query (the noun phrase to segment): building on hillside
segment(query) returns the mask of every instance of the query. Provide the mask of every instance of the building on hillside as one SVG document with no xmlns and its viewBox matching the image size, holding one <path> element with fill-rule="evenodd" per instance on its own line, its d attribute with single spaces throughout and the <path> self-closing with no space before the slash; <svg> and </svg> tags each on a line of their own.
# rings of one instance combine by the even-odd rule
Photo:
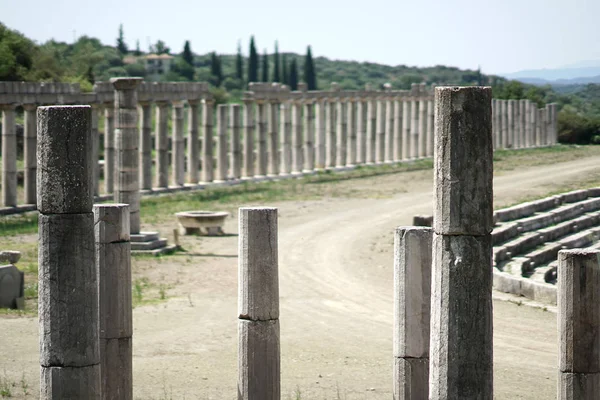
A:
<svg viewBox="0 0 600 400">
<path fill-rule="evenodd" d="M 160 80 L 161 76 L 169 72 L 171 68 L 172 62 L 174 57 L 167 54 L 149 54 L 143 57 L 145 68 L 147 72 L 147 77 L 151 80 L 156 81 Z"/>
</svg>

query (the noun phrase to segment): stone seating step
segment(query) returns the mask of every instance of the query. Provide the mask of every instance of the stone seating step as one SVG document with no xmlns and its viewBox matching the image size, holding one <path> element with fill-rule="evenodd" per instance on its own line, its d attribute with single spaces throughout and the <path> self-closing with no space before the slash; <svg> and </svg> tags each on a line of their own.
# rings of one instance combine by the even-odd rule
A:
<svg viewBox="0 0 600 400">
<path fill-rule="evenodd" d="M 134 251 L 145 251 L 158 249 L 167 246 L 167 240 L 166 238 L 162 238 L 160 239 L 144 242 L 131 242 L 131 250 Z"/>
</svg>

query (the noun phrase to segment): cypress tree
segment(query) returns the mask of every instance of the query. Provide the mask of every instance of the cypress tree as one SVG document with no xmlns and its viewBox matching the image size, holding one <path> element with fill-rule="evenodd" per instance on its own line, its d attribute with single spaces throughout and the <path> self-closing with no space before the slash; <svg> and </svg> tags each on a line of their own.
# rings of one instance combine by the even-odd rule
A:
<svg viewBox="0 0 600 400">
<path fill-rule="evenodd" d="M 184 48 L 182 54 L 182 59 L 191 66 L 195 65 L 194 64 L 194 58 L 191 49 L 189 40 L 186 40 L 184 44 Z"/>
<path fill-rule="evenodd" d="M 136 43 L 136 50 L 134 51 L 134 55 L 136 56 L 140 56 L 142 54 L 140 48 L 139 40 L 137 40 Z"/>
<path fill-rule="evenodd" d="M 117 39 L 117 49 L 121 55 L 124 55 L 128 53 L 128 49 L 126 44 L 124 40 L 123 26 L 124 25 L 120 24 L 119 29 L 119 35 Z"/>
<path fill-rule="evenodd" d="M 249 53 L 248 76 L 248 82 L 258 82 L 258 55 L 256 51 L 255 43 L 253 35 L 251 36 Z"/>
<path fill-rule="evenodd" d="M 304 64 L 304 81 L 306 82 L 308 90 L 316 90 L 317 86 L 316 77 L 312 55 L 311 48 L 312 47 L 308 46 Z"/>
<path fill-rule="evenodd" d="M 282 81 L 280 73 L 279 53 L 278 50 L 278 43 L 276 40 L 275 44 L 274 63 L 273 82 L 276 82 L 281 83 Z"/>
<path fill-rule="evenodd" d="M 264 51 L 262 66 L 262 82 L 269 82 L 268 65 L 268 57 L 266 49 Z"/>
<path fill-rule="evenodd" d="M 289 85 L 291 90 L 297 90 L 298 84 L 298 75 L 296 58 L 293 58 L 291 63 L 290 70 L 289 81 Z"/>
<path fill-rule="evenodd" d="M 221 62 L 220 57 L 216 55 L 216 51 L 211 54 L 211 74 L 214 78 L 215 80 L 215 84 L 217 87 L 221 85 L 223 78 L 222 73 Z"/>
<path fill-rule="evenodd" d="M 289 78 L 287 66 L 286 56 L 284 53 L 282 56 L 282 83 L 286 85 L 289 85 Z"/>
<path fill-rule="evenodd" d="M 243 82 L 243 58 L 241 52 L 241 43 L 238 42 L 238 46 L 236 60 L 236 78 Z"/>
</svg>

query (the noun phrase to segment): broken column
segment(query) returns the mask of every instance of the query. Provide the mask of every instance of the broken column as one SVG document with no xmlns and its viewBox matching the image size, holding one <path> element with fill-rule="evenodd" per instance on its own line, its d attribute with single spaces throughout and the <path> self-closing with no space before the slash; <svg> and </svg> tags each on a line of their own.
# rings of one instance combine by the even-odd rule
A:
<svg viewBox="0 0 600 400">
<path fill-rule="evenodd" d="M 2 149 L 1 153 L 2 157 L 2 180 L 1 184 L 2 188 L 2 205 L 8 207 L 13 207 L 17 205 L 17 146 L 15 124 L 15 106 L 11 105 L 2 105 Z"/>
<path fill-rule="evenodd" d="M 356 163 L 360 165 L 366 163 L 367 151 L 367 116 L 366 103 L 362 97 L 358 97 L 356 104 L 356 115 L 357 137 L 357 156 Z"/>
<path fill-rule="evenodd" d="M 254 103 L 252 99 L 246 98 L 244 100 L 244 177 L 249 178 L 253 177 L 255 172 L 254 165 L 255 158 L 254 153 L 255 117 L 254 119 L 255 114 Z"/>
<path fill-rule="evenodd" d="M 337 140 L 336 163 L 336 167 L 341 167 L 345 166 L 346 162 L 347 154 L 347 130 L 346 107 L 346 103 L 342 97 L 337 97 L 336 122 Z"/>
<path fill-rule="evenodd" d="M 303 103 L 304 110 L 303 114 L 305 131 L 304 138 L 304 171 L 310 172 L 314 170 L 315 166 L 315 129 L 314 106 L 313 102 L 309 100 L 305 100 L 304 105 Z"/>
<path fill-rule="evenodd" d="M 384 145 L 385 155 L 385 162 L 390 163 L 394 161 L 394 134 L 395 130 L 394 99 L 390 97 L 386 101 L 386 108 L 385 112 L 386 116 L 385 129 L 385 141 Z"/>
<path fill-rule="evenodd" d="M 199 100 L 188 100 L 189 109 L 188 112 L 188 124 L 187 128 L 188 132 L 187 141 L 187 183 L 194 185 L 199 182 L 199 120 L 198 116 L 199 112 Z"/>
<path fill-rule="evenodd" d="M 39 290 L 38 294 L 40 335 L 40 362 L 41 366 L 40 399 L 101 399 L 100 373 L 98 303 L 98 284 L 94 250 L 93 183 L 93 168 L 90 106 L 55 106 L 37 108 L 38 139 L 37 204 L 39 212 Z"/>
<path fill-rule="evenodd" d="M 322 169 L 325 167 L 326 157 L 326 125 L 325 121 L 326 115 L 326 104 L 323 99 L 319 98 L 315 103 L 314 109 L 315 117 L 316 149 L 315 164 L 317 169 Z"/>
<path fill-rule="evenodd" d="M 169 161 L 168 130 L 168 108 L 169 102 L 156 102 L 156 133 L 155 137 L 156 159 L 156 186 L 159 188 L 168 188 L 169 175 L 168 173 L 169 167 Z"/>
<path fill-rule="evenodd" d="M 172 140 L 171 145 L 172 149 L 171 154 L 171 166 L 173 178 L 173 186 L 183 186 L 185 182 L 185 149 L 184 126 L 184 109 L 183 102 L 177 101 L 173 102 L 172 113 Z"/>
<path fill-rule="evenodd" d="M 139 181 L 139 145 L 137 105 L 137 87 L 143 78 L 112 78 L 111 82 L 115 89 L 115 105 L 116 119 L 115 124 L 116 162 L 118 177 L 114 194 L 114 201 L 117 203 L 130 205 L 130 227 L 132 235 L 140 233 L 140 204 Z"/>
<path fill-rule="evenodd" d="M 427 121 L 427 100 L 422 97 L 419 101 L 419 146 L 419 150 L 418 154 L 419 158 L 423 158 L 427 156 Z"/>
<path fill-rule="evenodd" d="M 292 173 L 298 174 L 302 172 L 303 159 L 302 148 L 303 135 L 302 116 L 302 104 L 298 101 L 294 101 L 291 103 L 292 107 Z"/>
<path fill-rule="evenodd" d="M 38 106 L 32 105 L 24 105 L 24 174 L 24 186 L 25 204 L 35 204 L 37 195 L 36 192 L 36 184 L 37 162 L 36 156 L 37 142 L 36 110 Z"/>
<path fill-rule="evenodd" d="M 435 122 L 434 103 L 433 99 L 427 100 L 427 140 L 426 138 L 427 143 L 426 156 L 431 158 L 434 154 L 434 134 L 435 136 L 434 128 Z"/>
<path fill-rule="evenodd" d="M 98 104 L 91 104 L 91 108 L 92 112 L 91 117 L 91 128 L 93 144 L 92 151 L 92 157 L 95 161 L 93 168 L 93 192 L 94 196 L 99 196 L 99 170 L 98 166 L 99 154 L 99 135 L 98 124 L 99 114 L 100 108 Z"/>
<path fill-rule="evenodd" d="M 419 115 L 418 111 L 419 101 L 414 98 L 411 101 L 411 112 L 410 116 L 411 126 L 410 130 L 411 142 L 411 158 L 414 159 L 418 157 L 419 151 L 419 138 L 420 134 L 419 129 L 419 121 L 418 117 Z"/>
<path fill-rule="evenodd" d="M 242 162 L 241 143 L 241 106 L 237 104 L 232 104 L 230 107 L 230 120 L 229 125 L 231 133 L 230 162 L 232 179 L 241 179 L 241 166 Z"/>
<path fill-rule="evenodd" d="M 267 117 L 267 104 L 262 100 L 257 101 L 257 116 L 258 126 L 257 167 L 258 171 L 256 175 L 265 177 L 267 175 L 268 159 L 268 147 L 267 138 L 268 134 Z"/>
<path fill-rule="evenodd" d="M 140 188 L 143 190 L 152 190 L 152 104 L 149 102 L 140 102 L 141 120 L 139 149 L 140 165 L 141 169 L 140 174 Z"/>
<path fill-rule="evenodd" d="M 268 110 L 268 124 L 269 146 L 269 175 L 274 176 L 279 175 L 280 171 L 280 165 L 279 148 L 280 144 L 279 137 L 279 123 L 278 118 L 280 105 L 278 101 L 273 100 L 267 104 Z"/>
<path fill-rule="evenodd" d="M 584 249 L 562 250 L 558 252 L 558 291 L 557 295 L 559 342 L 559 373 L 558 400 L 588 400 L 597 399 L 600 392 L 600 268 L 599 260 L 600 251 Z"/>
<path fill-rule="evenodd" d="M 403 113 L 402 136 L 402 159 L 406 160 L 410 159 L 411 155 L 411 113 L 411 102 L 408 98 L 403 101 L 403 108 L 402 115 Z"/>
<path fill-rule="evenodd" d="M 376 144 L 377 128 L 376 124 L 377 120 L 377 100 L 373 97 L 369 97 L 367 101 L 367 153 L 366 164 L 371 164 L 375 163 L 376 159 Z"/>
<path fill-rule="evenodd" d="M 280 400 L 280 357 L 279 312 L 278 257 L 277 208 L 239 208 L 239 248 L 238 343 L 238 400 Z"/>
<path fill-rule="evenodd" d="M 502 146 L 503 149 L 508 149 L 509 147 L 508 142 L 509 144 L 508 123 L 508 111 L 507 100 L 500 100 L 501 110 L 501 124 Z"/>
<path fill-rule="evenodd" d="M 125 204 L 95 204 L 94 209 L 94 218 L 96 261 L 98 270 L 99 304 L 99 332 L 102 398 L 131 400 L 133 396 L 132 373 L 132 295 L 131 272 L 131 250 L 129 220 L 129 206 Z"/>
<path fill-rule="evenodd" d="M 403 119 L 402 110 L 402 106 L 403 100 L 396 98 L 393 103 L 394 103 L 393 108 L 394 117 L 393 130 L 393 153 L 394 151 L 393 160 L 396 161 L 400 161 L 402 158 L 402 129 Z"/>
<path fill-rule="evenodd" d="M 104 117 L 105 115 L 104 132 L 104 175 L 105 193 L 114 193 L 115 162 L 114 135 L 114 103 L 105 104 L 105 109 Z"/>
<path fill-rule="evenodd" d="M 282 159 L 281 172 L 284 176 L 290 173 L 292 169 L 292 124 L 291 103 L 286 101 L 281 103 L 280 114 L 280 122 L 281 126 L 280 128 L 283 134 L 282 147 Z"/>
<path fill-rule="evenodd" d="M 431 309 L 430 374 L 430 399 L 493 399 L 492 303 L 492 250 L 491 233 L 493 225 L 492 166 L 493 158 L 491 108 L 491 87 L 437 87 L 435 91 L 436 119 L 434 174 L 434 229 Z"/>
<path fill-rule="evenodd" d="M 375 147 L 376 151 L 376 155 L 375 162 L 378 164 L 383 163 L 385 159 L 385 155 L 386 113 L 386 101 L 384 97 L 380 97 L 377 102 L 376 117 L 377 115 L 376 128 Z"/>
<path fill-rule="evenodd" d="M 432 250 L 432 229 L 423 227 L 400 227 L 395 230 L 394 245 L 394 320 L 393 353 L 394 360 L 393 375 L 393 398 L 397 400 L 428 399 L 430 316 L 431 274 Z"/>
<path fill-rule="evenodd" d="M 351 166 L 356 164 L 357 154 L 357 131 L 356 108 L 356 102 L 354 98 L 350 97 L 347 101 L 346 110 L 346 117 L 347 135 L 348 139 L 347 144 L 347 165 Z"/>
<path fill-rule="evenodd" d="M 213 99 L 204 99 L 202 104 L 203 108 L 202 114 L 203 120 L 203 129 L 202 152 L 202 182 L 207 183 L 212 182 L 214 178 L 214 167 L 213 144 L 214 139 L 213 136 Z"/>
<path fill-rule="evenodd" d="M 228 166 L 227 154 L 228 148 L 228 125 L 227 112 L 228 106 L 225 104 L 219 104 L 217 107 L 217 170 L 216 181 L 223 182 L 227 180 Z"/>
</svg>

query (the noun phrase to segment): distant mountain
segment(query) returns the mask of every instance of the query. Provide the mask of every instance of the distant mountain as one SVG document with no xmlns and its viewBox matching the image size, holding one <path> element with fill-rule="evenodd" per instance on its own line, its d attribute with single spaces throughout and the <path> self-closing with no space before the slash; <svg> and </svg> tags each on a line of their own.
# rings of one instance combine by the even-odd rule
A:
<svg viewBox="0 0 600 400">
<path fill-rule="evenodd" d="M 562 68 L 530 70 L 526 70 L 500 75 L 510 79 L 517 80 L 526 83 L 538 85 L 550 84 L 554 85 L 575 84 L 600 83 L 600 60 L 592 60 L 577 63 Z"/>
<path fill-rule="evenodd" d="M 513 78 L 516 80 L 525 83 L 540 86 L 549 84 L 554 87 L 558 86 L 573 85 L 584 85 L 592 83 L 600 84 L 600 75 L 589 77 L 579 77 L 571 79 L 566 79 L 548 80 L 537 78 L 530 78 L 526 77 L 522 78 Z"/>
</svg>

